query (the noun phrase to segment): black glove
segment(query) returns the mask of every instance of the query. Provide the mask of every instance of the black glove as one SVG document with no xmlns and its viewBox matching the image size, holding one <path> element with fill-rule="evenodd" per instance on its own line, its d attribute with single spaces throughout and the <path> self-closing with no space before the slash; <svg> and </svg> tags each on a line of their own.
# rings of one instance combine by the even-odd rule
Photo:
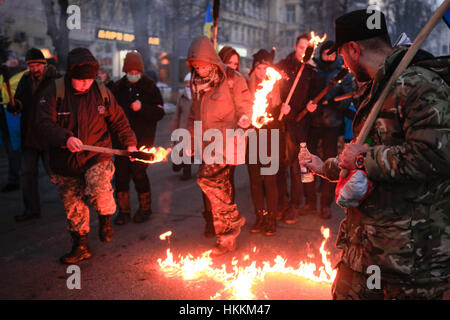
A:
<svg viewBox="0 0 450 320">
<path fill-rule="evenodd" d="M 11 102 L 8 102 L 7 107 L 7 111 L 15 115 L 16 114 L 20 112 L 20 102 L 18 100 L 14 100 L 15 104 L 14 103 L 14 107 Z"/>
</svg>

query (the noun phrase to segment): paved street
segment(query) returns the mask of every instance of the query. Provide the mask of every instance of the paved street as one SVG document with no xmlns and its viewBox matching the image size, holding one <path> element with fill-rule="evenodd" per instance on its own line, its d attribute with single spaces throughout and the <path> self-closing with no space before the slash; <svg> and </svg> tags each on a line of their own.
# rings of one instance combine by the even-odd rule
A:
<svg viewBox="0 0 450 320">
<path fill-rule="evenodd" d="M 200 191 L 194 180 L 180 182 L 179 175 L 172 172 L 170 161 L 153 165 L 148 170 L 151 179 L 153 192 L 153 217 L 145 224 L 131 224 L 115 228 L 114 241 L 105 244 L 98 240 L 98 218 L 91 212 L 90 247 L 95 257 L 79 264 L 81 269 L 81 290 L 69 290 L 66 285 L 67 278 L 66 267 L 58 263 L 58 258 L 70 249 L 71 240 L 65 229 L 65 218 L 63 207 L 55 188 L 41 169 L 40 176 L 41 199 L 43 212 L 40 220 L 17 224 L 12 217 L 24 210 L 20 192 L 0 195 L 0 299 L 210 299 L 221 287 L 213 282 L 193 283 L 163 276 L 156 259 L 164 258 L 168 243 L 159 239 L 159 235 L 169 230 L 174 232 L 169 245 L 175 256 L 190 253 L 197 257 L 214 245 L 214 239 L 208 239 L 203 236 L 204 221 L 201 215 L 202 205 Z M 273 237 L 249 234 L 249 226 L 254 220 L 246 167 L 239 166 L 236 173 L 237 201 L 240 212 L 246 217 L 248 222 L 238 240 L 238 249 L 234 255 L 240 259 L 257 247 L 251 258 L 272 261 L 278 254 L 287 259 L 287 265 L 295 265 L 306 257 L 308 247 L 320 259 L 319 248 L 322 238 L 319 227 L 323 225 L 331 227 L 331 235 L 327 247 L 331 252 L 332 263 L 336 261 L 338 252 L 333 248 L 338 226 L 345 213 L 337 207 L 333 206 L 333 219 L 325 222 L 314 216 L 302 217 L 297 224 L 289 226 L 280 222 L 277 235 Z M 307 299 L 313 297 L 298 284 L 285 281 L 286 286 L 269 286 L 265 297 L 272 299 Z M 170 137 L 169 121 L 171 116 L 167 116 L 158 129 L 157 145 L 168 146 Z M 0 181 L 6 180 L 7 162 L 3 150 L 0 156 Z M 230 264 L 231 255 L 214 260 L 217 265 Z M 328 288 L 322 286 L 319 298 L 329 298 Z M 132 190 L 132 210 L 137 208 L 136 193 Z"/>
</svg>

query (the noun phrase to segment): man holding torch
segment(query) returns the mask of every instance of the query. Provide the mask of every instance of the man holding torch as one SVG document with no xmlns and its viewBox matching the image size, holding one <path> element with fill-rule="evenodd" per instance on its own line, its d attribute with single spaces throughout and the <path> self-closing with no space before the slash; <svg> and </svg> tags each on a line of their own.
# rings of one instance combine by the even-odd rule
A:
<svg viewBox="0 0 450 320">
<path fill-rule="evenodd" d="M 76 48 L 68 53 L 68 69 L 64 78 L 50 84 L 40 101 L 37 116 L 37 126 L 42 136 L 50 145 L 49 153 L 50 167 L 52 171 L 51 181 L 56 184 L 64 205 L 67 217 L 67 228 L 72 237 L 73 243 L 72 251 L 60 258 L 61 263 L 72 264 L 91 257 L 92 255 L 88 248 L 89 218 L 89 208 L 85 201 L 86 197 L 90 197 L 91 204 L 98 213 L 100 225 L 99 234 L 101 241 L 106 242 L 111 241 L 113 233 L 111 218 L 116 209 L 111 182 L 114 172 L 114 165 L 111 160 L 112 154 L 83 151 L 83 144 L 111 148 L 111 139 L 110 132 L 118 137 L 122 145 L 126 146 L 130 152 L 137 151 L 136 144 L 136 138 L 122 109 L 117 103 L 111 92 L 99 82 L 94 82 L 99 68 L 98 63 L 89 50 L 84 48 Z"/>
<path fill-rule="evenodd" d="M 353 122 L 354 135 L 358 136 L 368 128 L 370 145 L 348 144 L 339 158 L 331 158 L 324 163 L 314 155 L 311 164 L 301 162 L 319 175 L 333 181 L 338 180 L 340 168 L 350 171 L 350 178 L 358 172 L 365 172 L 369 181 L 374 185 L 373 190 L 355 204 L 346 208 L 346 217 L 341 223 L 337 245 L 343 252 L 337 268 L 337 275 L 332 291 L 334 299 L 442 299 L 444 292 L 449 288 L 450 268 L 450 192 L 450 138 L 450 87 L 443 70 L 448 70 L 450 63 L 448 57 L 436 58 L 421 49 L 414 55 L 420 45 L 392 47 L 383 13 L 376 11 L 381 17 L 380 28 L 369 29 L 367 22 L 370 16 L 365 9 L 347 13 L 335 21 L 336 43 L 329 53 L 337 51 L 359 82 L 370 81 Z M 372 108 L 378 105 L 379 98 L 382 104 L 373 127 L 368 121 L 369 128 L 364 125 Z M 374 266 L 379 268 L 380 286 L 368 286 L 370 271 Z M 411 51 L 412 60 L 397 78 L 390 79 L 394 73 Z M 389 82 L 394 81 L 393 87 L 385 85 Z M 386 100 L 381 99 L 386 91 Z"/>
<path fill-rule="evenodd" d="M 312 36 L 308 33 L 299 35 L 294 46 L 294 52 L 290 53 L 286 58 L 278 63 L 277 68 L 285 73 L 287 77 L 282 83 L 280 89 L 282 101 L 285 101 L 291 90 L 293 90 L 292 97 L 288 106 L 284 104 L 280 113 L 287 114 L 282 119 L 282 126 L 286 127 L 280 134 L 282 141 L 282 146 L 286 146 L 286 155 L 283 157 L 285 161 L 280 161 L 279 182 L 279 191 L 281 211 L 284 211 L 284 222 L 288 224 L 296 223 L 301 201 L 302 185 L 297 157 L 299 149 L 299 143 L 307 141 L 307 135 L 310 124 L 310 116 L 305 117 L 301 122 L 296 122 L 296 118 L 299 113 L 306 108 L 311 112 L 315 111 L 316 106 L 308 103 L 311 100 L 318 94 L 321 88 L 322 82 L 315 68 L 310 64 L 306 62 L 300 78 L 296 84 L 294 80 L 302 67 L 302 62 L 308 47 Z M 316 205 L 311 203 L 313 197 L 309 195 L 315 191 L 313 182 L 305 186 L 306 206 L 302 208 L 301 212 L 311 211 Z M 291 176 L 290 203 L 286 204 L 287 184 L 287 175 L 289 171 Z"/>
</svg>

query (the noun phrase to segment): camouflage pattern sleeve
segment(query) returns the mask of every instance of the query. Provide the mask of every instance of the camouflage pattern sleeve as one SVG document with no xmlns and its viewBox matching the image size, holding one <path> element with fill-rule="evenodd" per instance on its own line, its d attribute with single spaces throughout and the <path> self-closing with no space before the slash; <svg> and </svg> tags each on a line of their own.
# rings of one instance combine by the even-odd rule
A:
<svg viewBox="0 0 450 320">
<path fill-rule="evenodd" d="M 449 86 L 436 74 L 420 67 L 413 67 L 407 69 L 397 81 L 394 90 L 387 98 L 385 103 L 391 104 L 398 109 L 398 115 L 402 124 L 402 129 L 405 136 L 405 143 L 389 146 L 383 145 L 372 147 L 365 159 L 365 165 L 370 179 L 374 181 L 395 182 L 414 180 L 425 180 L 445 176 L 450 177 L 450 107 Z"/>
</svg>

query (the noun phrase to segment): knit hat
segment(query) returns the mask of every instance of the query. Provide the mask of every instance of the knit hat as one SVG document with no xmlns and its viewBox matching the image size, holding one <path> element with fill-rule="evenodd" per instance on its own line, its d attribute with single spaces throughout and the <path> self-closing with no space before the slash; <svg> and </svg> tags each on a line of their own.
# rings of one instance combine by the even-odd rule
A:
<svg viewBox="0 0 450 320">
<path fill-rule="evenodd" d="M 140 72 L 144 72 L 144 66 L 142 57 L 140 53 L 136 51 L 131 51 L 133 52 L 128 52 L 124 60 L 124 63 L 122 71 L 126 73 L 127 73 L 133 70 L 136 70 Z"/>
<path fill-rule="evenodd" d="M 67 60 L 68 67 L 68 71 L 66 75 L 70 78 L 81 79 L 95 79 L 97 75 L 99 69 L 99 65 L 96 59 L 88 49 L 84 48 L 75 48 L 69 52 Z"/>
<path fill-rule="evenodd" d="M 256 67 L 260 64 L 272 65 L 275 54 L 275 50 L 273 48 L 271 52 L 269 52 L 264 49 L 260 49 L 258 52 L 253 55 L 253 61 L 252 68 L 250 72 L 250 74 L 253 72 Z"/>
<path fill-rule="evenodd" d="M 7 54 L 6 55 L 7 59 L 11 58 L 14 59 L 19 60 L 17 53 L 13 50 L 7 50 Z"/>
<path fill-rule="evenodd" d="M 27 64 L 36 63 L 47 64 L 47 62 L 43 54 L 40 49 L 34 48 L 30 48 L 26 53 L 25 59 Z"/>
<path fill-rule="evenodd" d="M 324 51 L 331 48 L 335 45 L 335 42 L 331 40 L 327 40 L 329 41 L 324 42 L 321 46 L 319 50 L 320 56 L 321 56 Z"/>
</svg>

